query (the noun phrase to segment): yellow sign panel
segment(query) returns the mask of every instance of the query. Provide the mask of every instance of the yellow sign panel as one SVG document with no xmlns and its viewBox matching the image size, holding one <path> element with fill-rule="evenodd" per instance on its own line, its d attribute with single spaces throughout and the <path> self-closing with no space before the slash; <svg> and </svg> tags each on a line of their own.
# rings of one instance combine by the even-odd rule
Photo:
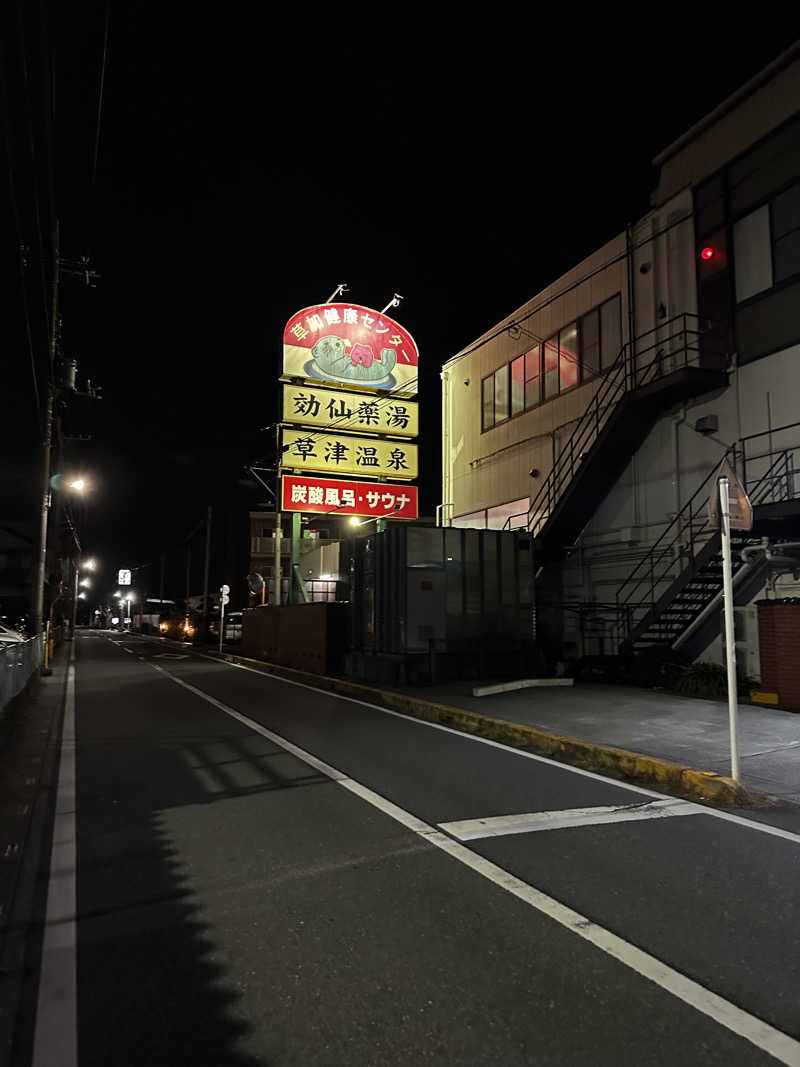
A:
<svg viewBox="0 0 800 1067">
<path fill-rule="evenodd" d="M 283 385 L 283 421 L 316 428 L 329 428 L 351 432 L 371 432 L 395 436 L 414 437 L 418 435 L 418 406 L 416 402 L 389 395 L 364 396 L 347 391 L 321 389 L 314 386 Z"/>
<path fill-rule="evenodd" d="M 357 476 L 395 480 L 412 480 L 418 476 L 418 445 L 402 441 L 394 441 L 373 437 L 360 437 L 343 434 L 283 427 L 282 432 L 283 453 L 281 459 L 281 467 L 301 471 L 324 472 L 330 476 Z"/>
</svg>

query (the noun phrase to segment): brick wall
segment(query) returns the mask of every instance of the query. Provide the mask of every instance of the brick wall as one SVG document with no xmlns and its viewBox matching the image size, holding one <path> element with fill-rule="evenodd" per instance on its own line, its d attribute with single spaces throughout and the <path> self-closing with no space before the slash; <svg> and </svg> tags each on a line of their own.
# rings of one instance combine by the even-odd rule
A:
<svg viewBox="0 0 800 1067">
<path fill-rule="evenodd" d="M 800 712 L 800 604 L 766 600 L 758 602 L 759 638 L 762 688 L 766 691 L 777 693 L 779 705 Z"/>
</svg>

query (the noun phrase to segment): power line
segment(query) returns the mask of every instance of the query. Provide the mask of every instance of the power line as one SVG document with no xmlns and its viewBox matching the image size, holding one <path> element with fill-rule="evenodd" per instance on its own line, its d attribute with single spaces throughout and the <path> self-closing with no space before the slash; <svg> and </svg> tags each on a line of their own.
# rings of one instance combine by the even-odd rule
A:
<svg viewBox="0 0 800 1067">
<path fill-rule="evenodd" d="M 110 25 L 110 0 L 107 0 L 106 7 L 105 26 L 98 102 L 92 172 L 91 186 L 94 187 L 96 180 L 100 138 L 105 77 Z"/>
<path fill-rule="evenodd" d="M 635 252 L 644 247 L 673 228 L 693 218 L 693 212 L 690 212 L 650 236 L 645 240 L 609 260 L 600 266 L 550 297 L 518 319 L 514 319 L 494 331 L 471 346 L 455 354 L 445 365 L 455 362 L 464 357 L 472 354 L 504 333 L 535 315 L 558 299 L 614 265 L 625 260 Z"/>
<path fill-rule="evenodd" d="M 16 236 L 17 255 L 23 311 L 36 407 L 36 420 L 41 431 L 42 408 L 33 345 L 25 276 L 23 253 L 23 236 L 15 185 L 13 154 L 8 113 L 8 99 L 7 80 L 4 75 L 0 80 L 2 84 L 3 114 L 3 123 L 7 156 L 9 191 Z M 6 65 L 5 53 L 0 43 L 0 54 L 2 58 L 2 69 L 5 73 Z"/>
</svg>

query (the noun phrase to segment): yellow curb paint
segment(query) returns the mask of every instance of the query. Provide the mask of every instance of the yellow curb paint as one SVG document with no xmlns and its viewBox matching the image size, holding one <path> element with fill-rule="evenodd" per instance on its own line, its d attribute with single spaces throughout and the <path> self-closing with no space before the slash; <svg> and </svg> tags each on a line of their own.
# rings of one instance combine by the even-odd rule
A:
<svg viewBox="0 0 800 1067">
<path fill-rule="evenodd" d="M 751 701 L 755 703 L 771 705 L 777 705 L 779 701 L 779 696 L 777 693 L 760 691 L 752 691 L 750 694 Z"/>
<path fill-rule="evenodd" d="M 687 767 L 665 760 L 631 751 L 566 737 L 445 705 L 438 704 L 393 691 L 388 691 L 325 675 L 320 675 L 229 653 L 223 653 L 221 658 L 232 663 L 241 663 L 267 674 L 282 676 L 322 689 L 364 700 L 379 701 L 390 709 L 467 733 L 472 733 L 499 743 L 533 752 L 551 759 L 611 777 L 722 807 L 754 807 L 769 806 L 769 800 L 750 793 L 739 783 L 728 777 Z"/>
</svg>

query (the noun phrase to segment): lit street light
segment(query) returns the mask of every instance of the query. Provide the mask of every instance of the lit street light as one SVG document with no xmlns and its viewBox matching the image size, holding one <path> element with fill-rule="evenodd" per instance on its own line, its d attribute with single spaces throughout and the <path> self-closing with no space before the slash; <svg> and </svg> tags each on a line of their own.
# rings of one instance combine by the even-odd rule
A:
<svg viewBox="0 0 800 1067">
<path fill-rule="evenodd" d="M 91 586 L 91 582 L 88 578 L 84 578 L 79 583 L 81 587 L 90 588 Z"/>
<path fill-rule="evenodd" d="M 80 492 L 83 491 L 87 484 L 84 479 L 80 478 L 68 483 L 68 487 Z"/>
</svg>

